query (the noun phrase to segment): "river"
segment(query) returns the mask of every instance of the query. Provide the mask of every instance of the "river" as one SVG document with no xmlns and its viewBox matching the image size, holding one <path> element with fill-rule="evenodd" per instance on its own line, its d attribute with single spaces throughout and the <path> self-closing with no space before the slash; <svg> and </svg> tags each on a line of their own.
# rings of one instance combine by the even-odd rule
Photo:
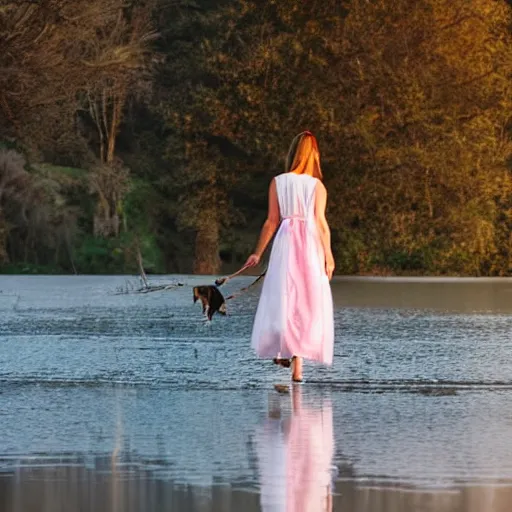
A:
<svg viewBox="0 0 512 512">
<path fill-rule="evenodd" d="M 192 304 L 192 285 L 212 283 L 211 278 L 186 276 L 153 277 L 154 282 L 180 281 L 185 285 L 168 291 L 140 294 L 116 293 L 137 280 L 128 276 L 1 276 L 0 281 L 0 510 L 4 512 L 67 511 L 245 511 L 460 512 L 508 512 L 512 498 L 512 279 L 334 278 L 333 283 L 336 337 L 333 368 L 305 365 L 304 383 L 277 393 L 274 384 L 289 384 L 289 373 L 253 356 L 248 344 L 258 295 L 257 287 L 228 303 L 228 317 L 215 316 L 211 324 L 203 321 L 199 304 Z M 250 278 L 238 278 L 225 285 L 228 293 L 248 283 Z"/>
</svg>

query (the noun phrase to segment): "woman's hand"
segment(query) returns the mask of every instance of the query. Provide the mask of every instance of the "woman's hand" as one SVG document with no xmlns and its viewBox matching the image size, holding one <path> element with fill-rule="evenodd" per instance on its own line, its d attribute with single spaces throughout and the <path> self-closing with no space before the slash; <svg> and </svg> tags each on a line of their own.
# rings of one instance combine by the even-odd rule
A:
<svg viewBox="0 0 512 512">
<path fill-rule="evenodd" d="M 325 266 L 325 270 L 329 280 L 333 279 L 332 278 L 333 272 L 335 268 L 335 264 L 334 259 L 332 255 L 330 255 L 326 257 Z"/>
<path fill-rule="evenodd" d="M 259 256 L 256 254 L 251 254 L 247 260 L 244 266 L 248 268 L 253 267 L 258 265 L 260 261 L 260 256 Z"/>
</svg>

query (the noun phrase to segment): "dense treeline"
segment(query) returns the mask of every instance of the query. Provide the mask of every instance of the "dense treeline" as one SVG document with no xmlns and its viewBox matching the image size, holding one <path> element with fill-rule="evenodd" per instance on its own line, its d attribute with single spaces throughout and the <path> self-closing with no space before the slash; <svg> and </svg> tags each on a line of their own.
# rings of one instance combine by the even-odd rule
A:
<svg viewBox="0 0 512 512">
<path fill-rule="evenodd" d="M 140 251 L 148 271 L 217 273 L 223 264 L 238 265 L 252 248 L 265 215 L 267 184 L 281 170 L 288 143 L 296 132 L 310 128 L 320 141 L 338 271 L 342 273 L 448 273 L 478 275 L 508 275 L 512 270 L 511 88 L 512 84 L 511 7 L 503 0 L 346 0 L 278 0 L 36 0 L 0 2 L 0 263 L 4 271 L 133 272 Z"/>
</svg>

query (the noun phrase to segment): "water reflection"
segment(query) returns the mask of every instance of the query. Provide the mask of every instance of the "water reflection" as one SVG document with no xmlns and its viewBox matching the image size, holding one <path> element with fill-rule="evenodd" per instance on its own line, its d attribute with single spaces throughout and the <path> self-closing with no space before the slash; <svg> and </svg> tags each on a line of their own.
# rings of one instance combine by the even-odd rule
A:
<svg viewBox="0 0 512 512">
<path fill-rule="evenodd" d="M 268 417 L 258 430 L 256 439 L 261 489 L 260 499 L 262 512 L 305 512 L 309 511 L 332 512 L 332 462 L 334 451 L 333 418 L 331 402 L 329 398 L 322 398 L 316 403 L 305 403 L 301 385 L 292 385 L 290 394 L 274 395 L 269 396 L 269 406 Z"/>
</svg>

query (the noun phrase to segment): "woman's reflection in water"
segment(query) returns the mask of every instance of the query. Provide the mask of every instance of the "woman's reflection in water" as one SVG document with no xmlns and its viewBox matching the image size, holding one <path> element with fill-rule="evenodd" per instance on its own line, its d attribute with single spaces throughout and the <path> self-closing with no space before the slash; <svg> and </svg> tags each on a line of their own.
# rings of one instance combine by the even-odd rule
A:
<svg viewBox="0 0 512 512">
<path fill-rule="evenodd" d="M 313 396 L 315 403 L 308 403 L 308 396 L 303 397 L 302 385 L 293 384 L 289 394 L 275 394 L 270 396 L 268 416 L 257 432 L 256 439 L 261 489 L 261 509 L 265 512 L 332 512 L 332 460 L 334 452 L 333 422 L 331 401 Z"/>
</svg>

